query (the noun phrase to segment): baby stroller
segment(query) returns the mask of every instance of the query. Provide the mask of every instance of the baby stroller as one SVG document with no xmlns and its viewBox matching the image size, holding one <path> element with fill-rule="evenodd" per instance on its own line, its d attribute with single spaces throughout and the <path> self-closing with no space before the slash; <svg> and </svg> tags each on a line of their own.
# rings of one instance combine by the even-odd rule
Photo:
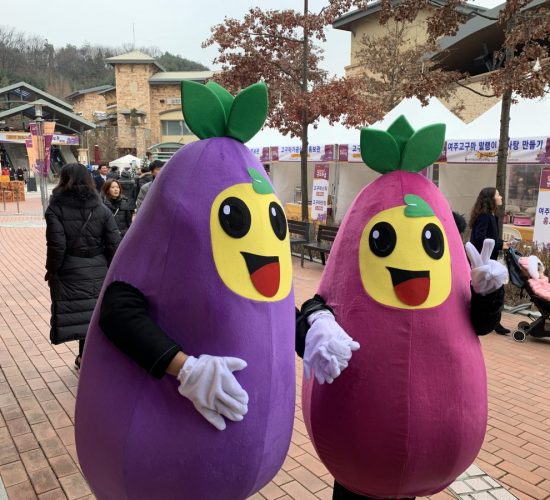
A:
<svg viewBox="0 0 550 500">
<path fill-rule="evenodd" d="M 540 313 L 540 317 L 536 312 L 526 314 L 532 321 L 522 321 L 518 323 L 518 327 L 513 333 L 514 340 L 518 342 L 523 342 L 528 335 L 538 338 L 550 337 L 550 325 L 547 321 L 550 316 L 550 302 L 537 296 L 529 284 L 528 277 L 524 268 L 520 265 L 519 259 L 523 255 L 513 248 L 508 248 L 504 253 L 505 259 L 509 274 L 510 282 L 515 286 L 526 292 L 530 299 L 530 303 L 522 304 L 510 310 L 513 314 L 523 310 L 530 309 L 533 303 Z"/>
</svg>

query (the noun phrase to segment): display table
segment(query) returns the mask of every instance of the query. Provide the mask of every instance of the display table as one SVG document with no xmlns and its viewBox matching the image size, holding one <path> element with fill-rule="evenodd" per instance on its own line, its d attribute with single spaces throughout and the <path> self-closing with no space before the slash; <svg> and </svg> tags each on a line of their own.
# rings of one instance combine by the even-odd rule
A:
<svg viewBox="0 0 550 500">
<path fill-rule="evenodd" d="M 285 212 L 288 220 L 302 220 L 302 205 L 295 203 L 285 203 Z M 308 207 L 308 219 L 311 220 L 311 204 Z"/>
<path fill-rule="evenodd" d="M 523 241 L 533 241 L 533 235 L 534 227 L 532 226 L 519 226 L 511 224 L 503 224 L 503 230 L 508 229 L 512 229 L 518 231 L 521 235 Z"/>
</svg>

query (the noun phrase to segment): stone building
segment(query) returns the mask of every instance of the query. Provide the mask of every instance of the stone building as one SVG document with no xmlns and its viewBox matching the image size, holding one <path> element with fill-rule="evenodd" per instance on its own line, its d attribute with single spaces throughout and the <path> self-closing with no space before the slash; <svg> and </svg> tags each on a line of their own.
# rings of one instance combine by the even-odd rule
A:
<svg viewBox="0 0 550 500">
<path fill-rule="evenodd" d="M 467 72 L 471 76 L 461 82 L 476 92 L 472 92 L 462 86 L 457 86 L 453 98 L 441 101 L 451 110 L 460 102 L 464 109 L 458 113 L 465 122 L 470 122 L 486 111 L 498 101 L 498 97 L 486 97 L 478 94 L 493 95 L 492 91 L 482 86 L 481 80 L 494 68 L 495 61 L 493 54 L 501 46 L 503 39 L 502 29 L 497 22 L 475 15 L 481 13 L 497 19 L 501 6 L 490 9 L 473 5 L 464 5 L 460 11 L 468 17 L 455 37 L 445 37 L 440 42 L 441 52 L 433 55 L 432 59 L 439 61 L 443 68 Z M 380 24 L 381 2 L 374 2 L 367 11 L 359 10 L 353 11 L 337 19 L 333 24 L 334 28 L 351 32 L 350 57 L 350 64 L 344 68 L 347 75 L 355 74 L 363 69 L 357 55 L 360 49 L 363 36 L 367 34 L 374 38 L 381 37 L 388 28 Z M 407 36 L 412 43 L 422 44 L 427 40 L 426 20 L 445 0 L 429 1 L 429 5 L 421 10 L 415 21 L 408 27 Z"/>
<path fill-rule="evenodd" d="M 146 151 L 152 150 L 156 157 L 167 158 L 179 147 L 197 139 L 189 130 L 184 121 L 181 107 L 180 86 L 181 80 L 191 80 L 204 83 L 214 74 L 208 71 L 168 72 L 152 57 L 137 50 L 105 60 L 115 68 L 115 86 L 105 85 L 77 91 L 67 96 L 67 100 L 72 103 L 75 110 L 85 118 L 97 124 L 93 139 L 88 142 L 99 144 L 101 159 L 112 160 L 113 153 L 117 156 L 132 154 L 139 157 L 144 157 Z M 116 151 L 112 151 L 106 141 L 108 136 L 115 139 Z"/>
</svg>

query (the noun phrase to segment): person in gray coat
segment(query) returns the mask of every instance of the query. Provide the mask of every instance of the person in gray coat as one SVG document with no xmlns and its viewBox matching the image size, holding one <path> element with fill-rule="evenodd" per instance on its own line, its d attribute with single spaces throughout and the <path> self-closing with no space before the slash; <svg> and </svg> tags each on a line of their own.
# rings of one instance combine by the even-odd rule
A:
<svg viewBox="0 0 550 500">
<path fill-rule="evenodd" d="M 143 185 L 139 191 L 136 201 L 136 214 L 140 208 L 140 207 L 143 202 L 148 191 L 152 185 L 153 181 L 160 171 L 163 166 L 164 166 L 164 162 L 159 160 L 155 160 L 149 165 L 150 171 L 152 177 L 151 181 Z"/>
<path fill-rule="evenodd" d="M 85 166 L 77 163 L 64 165 L 61 171 L 59 183 L 52 193 L 49 205 L 45 213 L 47 250 L 46 271 L 45 279 L 49 284 L 52 303 L 51 308 L 50 339 L 53 344 L 58 344 L 73 340 L 79 340 L 79 352 L 74 365 L 79 369 L 87 329 L 109 265 L 114 255 L 121 238 L 113 213 L 103 203 Z"/>
</svg>

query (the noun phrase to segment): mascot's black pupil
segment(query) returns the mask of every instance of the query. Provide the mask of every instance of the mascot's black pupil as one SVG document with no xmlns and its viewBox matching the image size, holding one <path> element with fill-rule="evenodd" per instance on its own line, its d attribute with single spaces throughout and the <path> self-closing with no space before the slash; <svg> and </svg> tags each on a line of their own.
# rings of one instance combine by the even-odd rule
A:
<svg viewBox="0 0 550 500">
<path fill-rule="evenodd" d="M 437 260 L 443 257 L 445 248 L 443 234 L 441 230 L 437 225 L 430 223 L 425 226 L 422 232 L 422 241 L 423 247 L 427 254 L 432 258 Z"/>
<path fill-rule="evenodd" d="M 226 234 L 234 238 L 241 238 L 247 234 L 250 229 L 251 223 L 251 215 L 249 209 L 243 201 L 235 197 L 229 197 L 223 201 L 220 207 L 218 216 L 221 225 Z"/>
<path fill-rule="evenodd" d="M 274 232 L 278 239 L 282 241 L 285 239 L 287 232 L 287 225 L 285 216 L 282 207 L 278 204 L 272 201 L 269 206 L 269 210 L 270 222 Z"/>
<path fill-rule="evenodd" d="M 380 222 L 375 224 L 371 230 L 369 236 L 369 245 L 372 252 L 379 257 L 386 257 L 390 255 L 395 248 L 397 241 L 396 233 L 393 227 L 388 222 Z"/>
</svg>

